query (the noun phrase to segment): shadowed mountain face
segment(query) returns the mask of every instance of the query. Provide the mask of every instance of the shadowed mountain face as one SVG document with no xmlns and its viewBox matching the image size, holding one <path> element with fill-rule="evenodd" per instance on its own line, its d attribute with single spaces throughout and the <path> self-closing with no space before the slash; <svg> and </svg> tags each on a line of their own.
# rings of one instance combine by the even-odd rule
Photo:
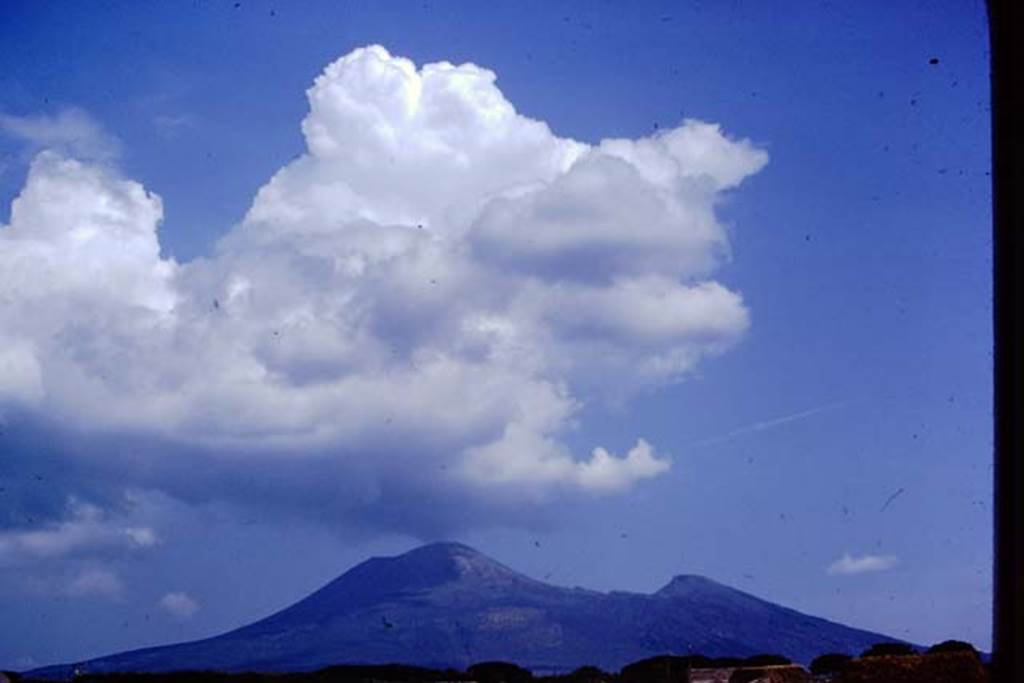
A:
<svg viewBox="0 0 1024 683">
<path fill-rule="evenodd" d="M 639 659 L 663 653 L 698 653 L 710 656 L 746 656 L 765 652 L 781 654 L 803 663 L 824 652 L 859 653 L 872 644 L 893 639 L 812 617 L 765 601 L 699 576 L 678 576 L 655 594 L 607 593 L 553 586 L 528 578 L 461 544 L 443 543 L 424 546 L 395 558 L 371 558 L 296 604 L 255 623 L 209 639 L 116 654 L 69 666 L 49 667 L 32 672 L 36 676 L 66 677 L 76 668 L 89 672 L 132 671 L 148 672 L 191 669 L 286 671 L 310 670 L 341 663 L 403 663 L 442 668 L 462 668 L 483 660 L 507 660 L 535 670 L 566 670 L 589 664 L 612 670 Z"/>
</svg>

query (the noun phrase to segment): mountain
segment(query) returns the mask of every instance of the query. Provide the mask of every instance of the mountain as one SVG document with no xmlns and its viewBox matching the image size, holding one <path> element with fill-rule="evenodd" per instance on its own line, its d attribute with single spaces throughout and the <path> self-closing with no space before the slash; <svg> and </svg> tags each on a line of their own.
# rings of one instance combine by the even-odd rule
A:
<svg viewBox="0 0 1024 683">
<path fill-rule="evenodd" d="M 64 679 L 76 669 L 90 672 L 133 671 L 148 672 L 191 669 L 286 671 L 311 670 L 338 663 L 405 663 L 438 668 L 466 666 L 484 660 L 507 660 L 537 671 L 566 670 L 590 663 L 612 671 L 640 658 L 667 653 L 698 653 L 710 656 L 743 656 L 773 652 L 803 663 L 824 652 L 859 653 L 872 644 L 893 639 L 796 612 L 700 576 L 679 575 L 655 593 L 602 592 L 554 586 L 526 577 L 466 546 L 452 542 L 422 546 L 398 557 L 374 558 L 360 564 L 301 601 L 262 620 L 221 635 L 202 640 L 125 652 L 75 664 L 36 669 L 31 676 Z"/>
</svg>

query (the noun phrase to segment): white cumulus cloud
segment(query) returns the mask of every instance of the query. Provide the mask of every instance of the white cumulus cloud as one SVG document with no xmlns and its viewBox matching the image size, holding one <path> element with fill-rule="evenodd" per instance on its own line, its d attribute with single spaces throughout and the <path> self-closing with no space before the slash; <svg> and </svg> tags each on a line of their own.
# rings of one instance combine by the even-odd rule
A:
<svg viewBox="0 0 1024 683">
<path fill-rule="evenodd" d="M 185 619 L 190 618 L 200 609 L 200 605 L 197 600 L 188 594 L 183 592 L 169 592 L 159 600 L 158 605 L 169 614 L 175 617 Z"/>
<path fill-rule="evenodd" d="M 865 555 L 855 556 L 847 553 L 832 563 L 827 569 L 827 573 L 831 575 L 847 575 L 883 571 L 894 568 L 899 560 L 894 556 Z"/>
<path fill-rule="evenodd" d="M 622 457 L 598 447 L 581 459 L 562 443 L 582 409 L 590 401 L 622 402 L 638 392 L 682 379 L 706 356 L 723 352 L 740 338 L 750 322 L 741 295 L 712 278 L 717 266 L 729 256 L 727 236 L 715 213 L 716 202 L 767 163 L 766 152 L 707 123 L 688 119 L 677 127 L 640 140 L 609 139 L 594 146 L 555 135 L 545 123 L 520 115 L 498 88 L 494 72 L 471 64 L 415 64 L 375 46 L 356 50 L 328 66 L 307 92 L 310 110 L 302 123 L 307 152 L 277 172 L 259 191 L 246 215 L 209 256 L 182 265 L 159 255 L 160 198 L 137 183 L 53 149 L 37 156 L 7 225 L 0 228 L 0 399 L 93 430 L 123 430 L 234 457 L 300 463 L 314 454 L 392 481 L 437 471 L 433 486 L 479 490 L 548 488 L 611 492 L 665 472 L 670 462 L 642 440 Z"/>
</svg>

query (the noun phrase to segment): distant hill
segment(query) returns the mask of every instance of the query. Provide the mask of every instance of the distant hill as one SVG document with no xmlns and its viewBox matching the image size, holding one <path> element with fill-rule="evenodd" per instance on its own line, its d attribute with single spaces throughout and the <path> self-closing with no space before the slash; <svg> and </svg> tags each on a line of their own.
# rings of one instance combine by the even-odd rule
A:
<svg viewBox="0 0 1024 683">
<path fill-rule="evenodd" d="M 603 592 L 553 586 L 524 576 L 464 545 L 438 542 L 395 557 L 373 558 L 355 567 L 301 601 L 260 621 L 212 638 L 121 653 L 73 664 L 49 667 L 29 672 L 34 677 L 67 678 L 77 670 L 92 673 L 125 671 L 152 672 L 181 670 L 262 671 L 307 671 L 338 663 L 400 663 L 439 668 L 461 668 L 485 660 L 509 660 L 536 671 L 563 671 L 590 664 L 612 671 L 641 658 L 668 653 L 734 657 L 773 652 L 804 663 L 825 652 L 859 653 L 874 643 L 895 639 L 799 613 L 697 575 L 679 575 L 654 594 Z"/>
</svg>

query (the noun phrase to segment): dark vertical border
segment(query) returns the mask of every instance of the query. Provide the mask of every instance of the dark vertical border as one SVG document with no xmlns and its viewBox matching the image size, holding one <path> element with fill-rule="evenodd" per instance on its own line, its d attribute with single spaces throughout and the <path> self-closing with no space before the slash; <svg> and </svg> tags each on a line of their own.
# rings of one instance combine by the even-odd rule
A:
<svg viewBox="0 0 1024 683">
<path fill-rule="evenodd" d="M 1020 0 L 988 0 L 992 80 L 993 235 L 994 257 L 994 433 L 995 455 L 994 478 L 995 521 L 993 670 L 994 680 L 1000 683 L 1021 683 L 1024 679 L 1024 522 L 1024 173 L 1022 169 L 1022 133 L 1024 114 L 1021 105 L 1022 32 Z"/>
</svg>

